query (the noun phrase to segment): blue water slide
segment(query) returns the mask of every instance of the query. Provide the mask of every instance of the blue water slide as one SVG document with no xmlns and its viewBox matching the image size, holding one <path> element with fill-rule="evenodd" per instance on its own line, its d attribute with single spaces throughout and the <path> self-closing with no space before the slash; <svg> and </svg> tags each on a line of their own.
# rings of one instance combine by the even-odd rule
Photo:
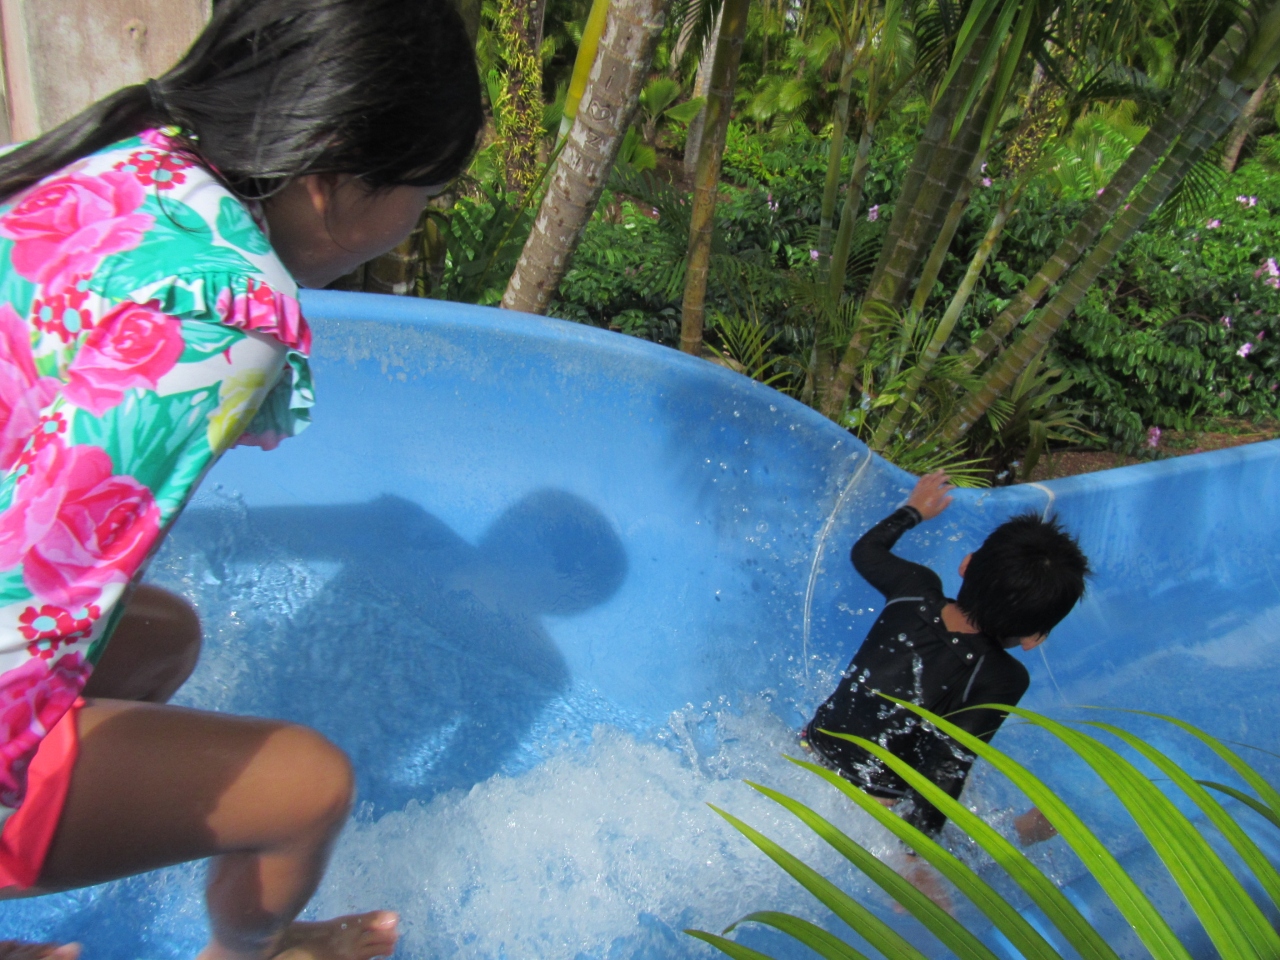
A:
<svg viewBox="0 0 1280 960">
<path fill-rule="evenodd" d="M 353 756 L 361 799 L 313 905 L 317 915 L 389 906 L 403 915 L 402 957 L 531 960 L 652 960 L 713 955 L 680 931 L 691 926 L 717 931 L 754 909 L 787 909 L 852 936 L 707 806 L 738 814 L 845 885 L 931 957 L 947 955 L 842 860 L 742 780 L 774 786 L 800 797 L 879 854 L 896 855 L 890 837 L 786 756 L 799 755 L 794 732 L 828 693 L 877 614 L 880 598 L 852 571 L 847 552 L 860 533 L 903 501 L 913 479 L 799 402 L 713 364 L 618 334 L 554 320 L 431 301 L 324 292 L 304 299 L 315 333 L 316 422 L 273 452 L 237 448 L 213 470 L 151 567 L 149 578 L 192 599 L 207 626 L 203 660 L 178 702 L 207 708 L 287 718 L 319 728 Z M 1024 705 L 1070 719 L 1091 719 L 1082 705 L 1167 711 L 1234 741 L 1280 750 L 1280 443 L 1271 442 L 1039 484 L 957 493 L 949 511 L 903 538 L 900 553 L 935 567 L 953 592 L 960 560 L 1000 521 L 1023 510 L 1056 515 L 1078 536 L 1095 570 L 1087 596 L 1042 649 L 1024 657 L 1034 681 Z M 192 957 L 205 935 L 198 864 L 87 890 L 2 905 L 0 935 L 81 939 L 94 960 Z M 1122 810 L 1082 763 L 1033 728 L 1010 723 L 995 741 L 1059 789 L 1146 884 L 1196 958 L 1214 956 L 1197 924 Z M 1060 838 L 1033 848 L 1032 857 L 1105 929 L 1126 958 L 1145 955 Z M 1027 802 L 979 763 L 965 801 L 1006 833 Z M 1234 782 L 1194 741 L 1153 721 L 1113 713 L 1204 778 Z M 805 956 L 780 936 L 748 924 L 734 935 L 776 957 Z M 945 838 L 998 886 L 999 875 L 949 827 Z M 1275 856 L 1275 837 L 1255 814 L 1231 808 Z M 1245 751 L 1263 773 L 1280 780 L 1275 756 Z M 958 915 L 983 931 L 982 919 L 957 902 Z M 1013 958 L 994 930 L 985 940 Z"/>
</svg>

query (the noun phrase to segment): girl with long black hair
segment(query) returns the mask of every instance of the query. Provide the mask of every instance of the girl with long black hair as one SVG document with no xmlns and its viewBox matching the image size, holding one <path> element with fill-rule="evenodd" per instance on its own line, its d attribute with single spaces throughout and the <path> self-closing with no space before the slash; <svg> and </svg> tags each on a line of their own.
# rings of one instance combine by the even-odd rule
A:
<svg viewBox="0 0 1280 960">
<path fill-rule="evenodd" d="M 200 960 L 363 960 L 393 952 L 396 915 L 383 911 L 306 925 L 293 921 L 315 890 L 352 801 L 353 779 L 346 756 L 317 733 L 289 724 L 165 706 L 197 662 L 201 625 L 180 598 L 139 582 L 146 562 L 201 478 L 220 454 L 236 442 L 270 447 L 306 426 L 311 402 L 307 327 L 296 300 L 296 285 L 322 286 L 407 237 L 428 198 L 463 169 L 481 126 L 479 84 L 468 36 L 448 0 L 218 0 L 207 28 L 180 62 L 162 77 L 118 91 L 47 134 L 0 157 L 0 897 L 27 896 L 88 885 L 188 860 L 213 857 L 206 894 L 212 937 Z M 76 949 L 0 944 L 0 955 L 73 957 Z"/>
</svg>

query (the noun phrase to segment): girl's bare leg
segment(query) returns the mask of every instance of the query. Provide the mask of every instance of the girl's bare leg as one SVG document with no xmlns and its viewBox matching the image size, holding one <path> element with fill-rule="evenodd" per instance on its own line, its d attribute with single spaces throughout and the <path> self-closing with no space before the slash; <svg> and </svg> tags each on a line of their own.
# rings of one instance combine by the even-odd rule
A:
<svg viewBox="0 0 1280 960">
<path fill-rule="evenodd" d="M 78 944 L 59 945 L 50 943 L 40 944 L 23 943 L 15 941 L 0 941 L 0 960 L 76 960 L 80 955 L 80 948 Z"/>
<path fill-rule="evenodd" d="M 80 749 L 65 809 L 39 881 L 42 891 L 80 887 L 185 861 L 214 857 L 206 897 L 214 936 L 200 960 L 264 960 L 278 955 L 289 960 L 364 960 L 392 953 L 397 934 L 394 914 L 378 913 L 289 927 L 318 885 L 333 843 L 347 815 L 353 795 L 353 777 L 346 755 L 314 731 L 280 722 L 230 716 L 167 706 L 98 700 L 80 710 Z"/>
<path fill-rule="evenodd" d="M 149 584 L 141 584 L 133 590 L 120 621 L 84 692 L 86 697 L 166 703 L 192 673 L 198 660 L 201 642 L 200 621 L 194 609 L 181 597 Z"/>
</svg>

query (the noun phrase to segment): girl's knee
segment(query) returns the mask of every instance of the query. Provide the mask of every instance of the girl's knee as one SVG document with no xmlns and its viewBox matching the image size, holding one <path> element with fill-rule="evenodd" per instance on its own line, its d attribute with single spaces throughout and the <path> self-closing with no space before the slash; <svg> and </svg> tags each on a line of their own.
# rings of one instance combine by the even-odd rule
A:
<svg viewBox="0 0 1280 960">
<path fill-rule="evenodd" d="M 289 771 L 284 775 L 289 779 L 297 816 L 312 824 L 326 828 L 343 823 L 349 814 L 355 797 L 355 776 L 351 762 L 343 751 L 320 733 L 307 727 L 289 725 L 282 728 L 272 738 L 279 753 L 288 758 Z"/>
</svg>

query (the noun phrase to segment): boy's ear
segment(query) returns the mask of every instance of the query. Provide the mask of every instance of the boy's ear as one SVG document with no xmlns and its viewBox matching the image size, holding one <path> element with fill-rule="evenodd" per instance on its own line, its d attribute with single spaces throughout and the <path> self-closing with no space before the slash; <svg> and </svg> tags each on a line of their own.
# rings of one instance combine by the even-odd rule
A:
<svg viewBox="0 0 1280 960">
<path fill-rule="evenodd" d="M 1048 633 L 1044 632 L 1020 638 L 1020 645 L 1023 652 L 1032 650 L 1041 645 L 1047 639 Z"/>
<path fill-rule="evenodd" d="M 960 564 L 958 570 L 959 574 L 963 578 L 966 574 L 967 569 L 972 558 L 973 554 L 970 553 L 965 555 Z"/>
</svg>

